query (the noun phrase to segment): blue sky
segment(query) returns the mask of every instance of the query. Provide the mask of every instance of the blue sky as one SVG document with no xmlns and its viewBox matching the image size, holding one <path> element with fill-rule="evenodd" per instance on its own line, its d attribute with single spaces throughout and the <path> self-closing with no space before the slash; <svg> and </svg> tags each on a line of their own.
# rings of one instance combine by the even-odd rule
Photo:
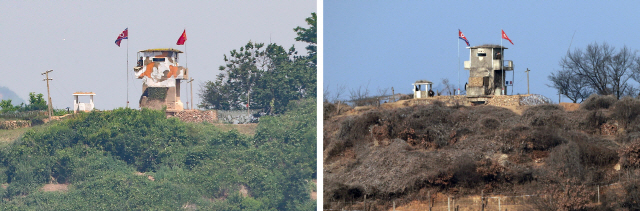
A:
<svg viewBox="0 0 640 211">
<path fill-rule="evenodd" d="M 639 1 L 633 1 L 443 1 L 324 1 L 324 51 L 323 88 L 335 92 L 337 85 L 346 85 L 348 90 L 366 85 L 374 95 L 378 88 L 394 87 L 396 93 L 411 93 L 412 83 L 419 79 L 426 79 L 435 83 L 434 88 L 445 78 L 458 85 L 458 69 L 462 86 L 468 80 L 468 71 L 464 70 L 462 63 L 469 58 L 469 52 L 462 40 L 458 48 L 458 29 L 464 33 L 472 46 L 487 44 L 500 44 L 501 38 L 500 34 L 501 28 L 512 39 L 514 46 L 504 39 L 505 60 L 513 60 L 515 68 L 514 93 L 527 93 L 526 68 L 530 69 L 530 85 L 531 93 L 544 95 L 558 102 L 557 90 L 547 87 L 549 73 L 559 70 L 559 60 L 566 55 L 568 49 L 585 48 L 588 44 L 605 42 L 617 48 L 626 46 L 633 50 L 640 50 L 640 24 Z M 458 66 L 458 49 L 460 53 L 460 70 Z M 507 73 L 507 80 L 511 80 L 511 73 Z M 562 102 L 569 101 L 563 96 Z"/>
</svg>

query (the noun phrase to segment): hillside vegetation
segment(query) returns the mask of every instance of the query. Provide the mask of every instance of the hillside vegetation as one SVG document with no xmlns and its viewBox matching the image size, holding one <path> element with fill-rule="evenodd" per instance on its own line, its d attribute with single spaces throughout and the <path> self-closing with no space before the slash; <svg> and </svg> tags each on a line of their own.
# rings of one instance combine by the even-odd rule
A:
<svg viewBox="0 0 640 211">
<path fill-rule="evenodd" d="M 508 109 L 494 106 L 455 106 L 449 107 L 437 102 L 429 105 L 384 109 L 380 108 L 353 115 L 340 115 L 334 104 L 324 103 L 324 207 L 336 209 L 349 204 L 332 202 L 359 202 L 366 198 L 372 201 L 371 209 L 389 209 L 393 200 L 405 204 L 415 200 L 428 201 L 426 192 L 441 193 L 461 197 L 473 195 L 544 195 L 553 200 L 538 200 L 532 208 L 542 210 L 602 210 L 622 208 L 639 209 L 640 161 L 640 100 L 631 98 L 618 100 L 614 97 L 593 95 L 583 102 L 577 111 L 568 112 L 558 105 L 548 104 L 529 107 L 519 115 Z M 601 204 L 595 204 L 595 186 L 621 184 L 621 189 L 601 193 Z"/>
<path fill-rule="evenodd" d="M 210 124 L 192 124 L 182 122 L 175 118 L 166 118 L 162 111 L 147 110 L 117 109 L 112 111 L 84 113 L 60 122 L 44 125 L 38 130 L 29 130 L 12 143 L 0 148 L 0 179 L 4 184 L 0 190 L 0 210 L 235 210 L 314 210 L 317 204 L 309 198 L 315 176 L 316 111 L 315 98 L 298 101 L 292 101 L 284 114 L 277 116 L 262 116 L 254 136 L 243 135 L 236 130 L 227 131 Z M 62 184 L 67 186 L 59 191 L 45 192 L 44 184 Z"/>
</svg>

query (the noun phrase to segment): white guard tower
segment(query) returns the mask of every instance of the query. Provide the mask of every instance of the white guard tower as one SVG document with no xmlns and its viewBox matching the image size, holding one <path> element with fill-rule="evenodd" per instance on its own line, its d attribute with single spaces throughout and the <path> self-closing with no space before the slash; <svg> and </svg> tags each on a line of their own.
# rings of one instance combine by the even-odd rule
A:
<svg viewBox="0 0 640 211">
<path fill-rule="evenodd" d="M 94 92 L 76 92 L 72 94 L 74 97 L 74 113 L 78 113 L 79 111 L 88 112 L 92 111 L 94 109 L 94 105 L 93 96 L 96 95 Z M 89 103 L 80 103 L 79 100 L 79 96 L 90 96 Z"/>
<path fill-rule="evenodd" d="M 434 96 L 434 92 L 432 90 L 432 82 L 425 80 L 417 80 L 413 85 L 414 95 L 414 99 L 431 97 Z"/>
</svg>

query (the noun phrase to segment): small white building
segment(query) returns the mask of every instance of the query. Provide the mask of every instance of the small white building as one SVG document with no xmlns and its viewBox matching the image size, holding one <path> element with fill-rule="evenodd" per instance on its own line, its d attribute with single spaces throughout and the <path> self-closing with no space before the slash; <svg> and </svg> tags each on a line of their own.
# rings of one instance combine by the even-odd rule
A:
<svg viewBox="0 0 640 211">
<path fill-rule="evenodd" d="M 413 84 L 414 98 L 414 99 L 421 98 L 426 98 L 431 96 L 429 95 L 433 96 L 432 86 L 432 82 L 425 80 L 418 80 Z"/>
<path fill-rule="evenodd" d="M 93 110 L 94 109 L 94 105 L 93 96 L 96 95 L 94 92 L 75 92 L 74 94 L 73 92 L 74 100 L 74 113 L 77 113 L 78 111 L 89 112 Z M 79 96 L 89 96 L 89 103 L 80 103 L 79 100 Z"/>
</svg>

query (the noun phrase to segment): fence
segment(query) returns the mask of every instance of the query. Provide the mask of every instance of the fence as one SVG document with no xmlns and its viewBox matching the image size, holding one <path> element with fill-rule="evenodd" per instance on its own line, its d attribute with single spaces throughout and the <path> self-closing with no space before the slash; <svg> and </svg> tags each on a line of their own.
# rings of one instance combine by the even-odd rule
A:
<svg viewBox="0 0 640 211">
<path fill-rule="evenodd" d="M 526 194 L 513 196 L 494 195 L 496 196 L 473 196 L 456 198 L 456 197 L 437 194 L 433 197 L 428 193 L 430 200 L 422 201 L 415 201 L 398 207 L 395 201 L 386 202 L 393 206 L 389 208 L 374 205 L 379 200 L 345 201 L 340 202 L 338 201 L 324 203 L 325 207 L 323 210 L 330 211 L 372 211 L 377 210 L 410 211 L 516 211 L 535 210 L 541 204 L 555 204 L 553 196 L 547 195 Z M 606 185 L 593 187 L 593 196 L 587 204 L 594 206 L 600 204 L 600 194 L 612 186 L 619 186 L 620 183 Z M 621 187 L 613 187 L 616 189 Z"/>
</svg>

